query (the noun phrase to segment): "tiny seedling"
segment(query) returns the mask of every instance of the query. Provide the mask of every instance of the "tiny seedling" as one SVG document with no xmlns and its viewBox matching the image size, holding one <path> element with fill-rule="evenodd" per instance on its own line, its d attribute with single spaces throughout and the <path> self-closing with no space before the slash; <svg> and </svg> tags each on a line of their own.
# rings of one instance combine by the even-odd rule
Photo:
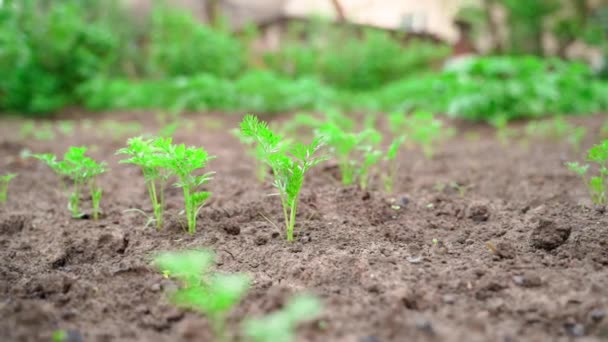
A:
<svg viewBox="0 0 608 342">
<path fill-rule="evenodd" d="M 402 135 L 406 136 L 405 145 L 414 146 L 420 147 L 427 158 L 432 158 L 435 152 L 436 145 L 454 134 L 454 130 L 444 126 L 443 122 L 437 119 L 431 112 L 417 111 L 409 115 L 406 115 L 400 112 L 391 113 L 388 118 L 391 129 L 396 136 Z"/>
<path fill-rule="evenodd" d="M 274 342 L 278 341 L 285 342 L 295 341 L 295 330 L 300 323 L 312 320 L 320 314 L 322 310 L 322 306 L 319 300 L 315 297 L 308 295 L 300 295 L 291 299 L 283 309 L 258 319 L 250 319 L 244 322 L 244 328 L 245 334 L 255 342 Z"/>
<path fill-rule="evenodd" d="M 168 159 L 166 154 L 162 152 L 158 146 L 166 145 L 167 141 L 163 138 L 149 139 L 144 139 L 141 137 L 132 138 L 127 141 L 127 147 L 117 151 L 117 154 L 125 154 L 131 158 L 121 160 L 120 163 L 127 163 L 139 166 L 143 174 L 150 199 L 152 204 L 154 216 L 149 222 L 155 221 L 157 229 L 162 229 L 164 221 L 164 213 L 165 201 L 164 190 L 168 181 L 172 174 L 171 170 L 168 167 Z"/>
<path fill-rule="evenodd" d="M 583 165 L 577 162 L 570 162 L 566 163 L 567 167 L 581 177 L 587 187 L 589 193 L 594 204 L 599 205 L 607 205 L 608 187 L 608 140 L 605 140 L 601 143 L 593 146 L 587 153 L 587 161 L 597 164 L 597 175 L 589 177 L 588 174 L 591 168 L 589 164 L 585 164 Z"/>
<path fill-rule="evenodd" d="M 8 187 L 11 180 L 15 178 L 18 175 L 14 173 L 9 173 L 2 176 L 0 176 L 0 203 L 5 203 L 8 199 Z"/>
<path fill-rule="evenodd" d="M 283 212 L 286 231 L 288 241 L 293 241 L 293 234 L 295 225 L 298 200 L 306 172 L 319 163 L 327 159 L 323 156 L 315 156 L 323 145 L 322 139 L 317 138 L 309 145 L 289 142 L 269 129 L 267 123 L 259 120 L 256 116 L 246 115 L 240 125 L 241 134 L 245 137 L 254 139 L 261 152 L 259 156 L 272 170 L 274 178 L 274 186 L 278 189 Z"/>
<path fill-rule="evenodd" d="M 56 136 L 52 126 L 49 122 L 45 122 L 41 125 L 36 125 L 34 121 L 27 121 L 22 124 L 20 131 L 20 135 L 22 139 L 26 139 L 33 138 L 39 141 L 48 141 L 53 140 Z"/>
<path fill-rule="evenodd" d="M 317 129 L 316 134 L 327 142 L 331 153 L 337 158 L 343 185 L 352 185 L 359 177 L 359 184 L 364 190 L 367 186 L 368 180 L 371 168 L 377 164 L 381 158 L 381 154 L 376 148 L 382 138 L 379 132 L 373 129 L 367 129 L 357 133 L 345 129 L 334 123 L 327 123 Z"/>
<path fill-rule="evenodd" d="M 503 146 L 508 146 L 511 140 L 518 135 L 517 131 L 509 126 L 509 122 L 507 116 L 503 115 L 498 115 L 491 121 L 491 125 L 496 129 L 496 134 L 495 132 L 497 138 Z"/>
<path fill-rule="evenodd" d="M 68 336 L 67 332 L 64 330 L 55 330 L 52 334 L 52 342 L 63 342 L 67 340 Z"/>
<path fill-rule="evenodd" d="M 44 162 L 59 175 L 69 178 L 73 183 L 73 188 L 70 196 L 68 208 L 70 209 L 74 218 L 80 218 L 84 215 L 80 210 L 80 197 L 83 190 L 88 187 L 91 195 L 93 211 L 93 218 L 97 220 L 100 213 L 100 203 L 102 195 L 102 190 L 97 183 L 97 176 L 107 171 L 105 162 L 99 163 L 85 155 L 88 147 L 70 147 L 68 151 L 64 154 L 64 160 L 58 161 L 56 156 L 52 154 L 34 154 L 33 157 Z"/>
<path fill-rule="evenodd" d="M 65 136 L 72 136 L 75 130 L 75 125 L 73 121 L 69 120 L 68 120 L 57 121 L 56 126 L 58 131 Z"/>
<path fill-rule="evenodd" d="M 387 171 L 384 176 L 384 183 L 385 191 L 389 194 L 393 192 L 398 169 L 398 161 L 397 157 L 400 148 L 406 140 L 405 136 L 401 135 L 394 138 L 388 148 L 385 156 L 385 160 L 388 164 Z"/>
<path fill-rule="evenodd" d="M 239 302 L 248 290 L 250 282 L 249 277 L 243 274 L 222 274 L 209 270 L 215 261 L 213 253 L 203 250 L 187 251 L 175 253 L 163 253 L 157 256 L 154 261 L 155 265 L 161 272 L 179 280 L 182 286 L 173 293 L 170 298 L 175 305 L 194 310 L 206 316 L 210 321 L 216 340 L 222 342 L 227 340 L 226 320 L 228 312 Z"/>
<path fill-rule="evenodd" d="M 197 189 L 212 179 L 213 172 L 200 175 L 195 174 L 197 171 L 207 166 L 208 162 L 216 157 L 211 156 L 202 148 L 188 147 L 183 144 L 177 145 L 172 144 L 172 139 L 166 138 L 164 139 L 159 139 L 155 142 L 155 146 L 164 156 L 163 167 L 178 178 L 178 182 L 174 184 L 177 188 L 182 188 L 184 200 L 185 212 L 187 218 L 188 232 L 193 235 L 196 231 L 196 223 L 198 214 L 200 210 L 211 195 L 211 192 L 201 191 Z"/>
<path fill-rule="evenodd" d="M 124 139 L 125 137 L 137 135 L 139 133 L 144 129 L 141 124 L 137 122 L 122 122 L 114 120 L 104 120 L 99 125 L 101 129 L 100 131 L 105 137 L 109 137 L 113 141 L 118 141 Z"/>
<path fill-rule="evenodd" d="M 571 124 L 561 117 L 557 117 L 551 120 L 535 121 L 529 122 L 525 129 L 526 136 L 532 139 L 544 139 L 557 141 L 564 140 L 568 142 L 577 152 L 580 148 L 581 143 L 586 134 L 586 128 L 580 126 L 578 127 Z"/>
</svg>

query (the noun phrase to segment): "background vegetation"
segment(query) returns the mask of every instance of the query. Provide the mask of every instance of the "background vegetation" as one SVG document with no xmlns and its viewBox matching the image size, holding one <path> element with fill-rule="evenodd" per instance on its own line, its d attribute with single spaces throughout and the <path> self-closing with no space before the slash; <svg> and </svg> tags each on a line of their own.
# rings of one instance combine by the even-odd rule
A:
<svg viewBox="0 0 608 342">
<path fill-rule="evenodd" d="M 491 6 L 501 5 L 508 13 L 509 42 L 493 42 L 493 51 L 508 56 L 486 57 L 462 61 L 441 69 L 441 64 L 450 54 L 450 48 L 444 45 L 414 40 L 404 44 L 404 37 L 370 29 L 358 34 L 348 27 L 337 27 L 319 19 L 290 27 L 291 38 L 277 51 L 264 53 L 261 63 L 252 63 L 254 51 L 249 45 L 256 31 L 238 35 L 230 32 L 227 25 L 206 26 L 186 12 L 158 5 L 147 20 L 131 20 L 116 0 L 104 1 L 67 0 L 63 1 L 8 0 L 0 10 L 0 111 L 43 116 L 70 106 L 83 106 L 90 110 L 142 109 L 249 111 L 273 113 L 302 109 L 313 110 L 331 107 L 347 110 L 391 111 L 421 109 L 473 120 L 491 121 L 558 114 L 576 114 L 602 111 L 608 109 L 608 85 L 585 64 L 557 59 L 545 58 L 540 40 L 545 27 L 549 26 L 560 40 L 560 53 L 577 38 L 598 46 L 605 45 L 607 28 L 601 12 L 589 12 L 584 1 L 568 2 L 572 9 L 560 14 L 564 7 L 559 0 L 510 1 L 486 0 L 482 8 L 464 8 L 460 16 L 472 24 L 475 32 L 492 31 L 495 24 L 490 14 Z"/>
</svg>

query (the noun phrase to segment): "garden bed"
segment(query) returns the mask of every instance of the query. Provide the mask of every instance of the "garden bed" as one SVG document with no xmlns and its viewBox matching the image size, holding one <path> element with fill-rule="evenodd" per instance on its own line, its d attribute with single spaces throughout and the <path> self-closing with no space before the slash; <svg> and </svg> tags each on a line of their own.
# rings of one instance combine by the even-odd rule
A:
<svg viewBox="0 0 608 342">
<path fill-rule="evenodd" d="M 151 210 L 141 175 L 136 167 L 117 163 L 116 149 L 123 147 L 126 137 L 112 138 L 111 133 L 94 128 L 104 116 L 91 116 L 93 128 L 78 128 L 74 134 L 49 141 L 22 140 L 18 133 L 21 122 L 7 119 L 0 120 L 0 170 L 19 173 L 10 186 L 8 203 L 0 208 L 0 335 L 3 341 L 48 341 L 55 330 L 64 329 L 86 341 L 208 341 L 212 338 L 204 317 L 172 306 L 165 295 L 177 286 L 150 265 L 155 252 L 206 247 L 218 253 L 218 271 L 244 272 L 253 278 L 252 289 L 230 317 L 231 331 L 236 332 L 243 317 L 260 315 L 278 309 L 292 294 L 306 291 L 317 295 L 325 305 L 322 317 L 299 328 L 298 341 L 554 341 L 587 335 L 590 342 L 608 337 L 608 215 L 591 205 L 580 179 L 564 167 L 564 162 L 583 158 L 565 143 L 547 141 L 525 147 L 515 142 L 503 146 L 489 127 L 460 124 L 460 133 L 443 146 L 430 161 L 414 150 L 403 154 L 394 196 L 340 185 L 336 163 L 328 162 L 312 170 L 304 185 L 299 207 L 296 242 L 289 244 L 263 216 L 280 223 L 282 212 L 272 187 L 256 181 L 253 164 L 240 142 L 227 131 L 238 125 L 239 117 L 188 116 L 193 126 L 179 131 L 174 140 L 203 147 L 218 158 L 211 162 L 208 169 L 218 172 L 207 188 L 214 194 L 199 215 L 198 232 L 190 237 L 176 218 L 183 205 L 178 188 L 167 189 L 168 223 L 162 232 L 145 226 L 145 217 L 125 209 L 138 208 Z M 65 196 L 53 171 L 38 161 L 18 157 L 24 149 L 62 154 L 70 145 L 91 145 L 91 156 L 108 162 L 112 171 L 101 176 L 103 217 L 99 221 L 70 219 Z M 595 116 L 576 120 L 591 129 L 584 148 L 598 141 L 597 131 L 605 117 Z M 111 116 L 140 121 L 145 130 L 153 132 L 159 127 L 150 113 Z"/>
</svg>

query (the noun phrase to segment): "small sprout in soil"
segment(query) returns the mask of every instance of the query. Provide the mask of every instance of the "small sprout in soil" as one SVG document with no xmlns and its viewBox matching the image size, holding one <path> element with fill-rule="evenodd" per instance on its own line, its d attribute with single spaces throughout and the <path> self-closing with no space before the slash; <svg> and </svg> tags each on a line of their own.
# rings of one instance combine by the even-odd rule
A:
<svg viewBox="0 0 608 342">
<path fill-rule="evenodd" d="M 315 297 L 308 295 L 300 295 L 291 299 L 283 309 L 258 319 L 249 319 L 244 324 L 245 335 L 255 342 L 274 342 L 278 341 L 285 342 L 295 341 L 295 330 L 298 324 L 315 319 L 322 312 L 322 306 L 319 300 Z"/>
<path fill-rule="evenodd" d="M 165 125 L 160 128 L 157 134 L 157 136 L 166 138 L 173 137 L 178 128 L 179 128 L 180 124 L 178 121 L 174 121 L 176 122 L 169 123 Z"/>
<path fill-rule="evenodd" d="M 526 136 L 527 136 L 531 139 L 542 139 L 558 141 L 566 140 L 577 152 L 580 148 L 581 143 L 586 134 L 586 127 L 577 127 L 560 117 L 553 118 L 555 119 L 541 121 L 541 120 L 529 122 L 525 129 Z"/>
<path fill-rule="evenodd" d="M 67 332 L 64 330 L 56 330 L 52 333 L 52 337 L 51 338 L 53 342 L 65 342 L 68 336 Z"/>
<path fill-rule="evenodd" d="M 395 135 L 405 135 L 407 145 L 420 147 L 427 158 L 432 158 L 435 152 L 436 145 L 447 138 L 454 135 L 454 129 L 446 128 L 441 121 L 435 118 L 433 113 L 422 111 L 418 111 L 406 116 L 400 112 L 395 112 L 389 115 L 389 122 L 391 129 Z"/>
<path fill-rule="evenodd" d="M 75 125 L 73 121 L 69 120 L 64 120 L 56 122 L 56 126 L 58 131 L 65 136 L 70 136 L 74 134 L 75 129 Z"/>
<path fill-rule="evenodd" d="M 38 125 L 33 121 L 27 121 L 22 124 L 20 130 L 20 134 L 21 138 L 25 140 L 31 138 L 40 141 L 49 141 L 55 139 L 56 136 L 52 125 L 48 122 L 43 123 L 42 125 Z"/>
<path fill-rule="evenodd" d="M 117 151 L 117 154 L 125 154 L 131 158 L 121 160 L 120 163 L 127 163 L 139 166 L 142 171 L 144 177 L 145 183 L 152 205 L 154 216 L 149 222 L 155 222 L 157 229 L 162 229 L 164 222 L 164 215 L 165 201 L 164 190 L 168 181 L 172 174 L 168 166 L 168 157 L 158 146 L 167 144 L 166 140 L 162 138 L 150 139 L 144 139 L 141 137 L 132 138 L 127 141 L 127 147 Z"/>
<path fill-rule="evenodd" d="M 371 169 L 381 160 L 381 152 L 376 148 L 382 139 L 381 133 L 373 129 L 366 129 L 357 133 L 339 126 L 338 124 L 330 122 L 318 128 L 316 132 L 317 136 L 325 140 L 330 148 L 330 152 L 337 158 L 343 185 L 351 185 L 358 179 L 362 189 L 366 189 Z"/>
<path fill-rule="evenodd" d="M 514 129 L 510 127 L 509 128 L 507 116 L 502 115 L 498 116 L 491 121 L 491 125 L 496 129 L 496 136 L 497 138 L 503 146 L 507 146 L 512 138 L 515 138 L 518 134 L 517 130 Z"/>
<path fill-rule="evenodd" d="M 163 167 L 178 178 L 178 182 L 174 185 L 183 190 L 185 213 L 187 218 L 188 232 L 193 235 L 196 231 L 196 223 L 198 214 L 200 210 L 211 195 L 211 192 L 202 191 L 198 191 L 198 189 L 212 179 L 213 172 L 197 175 L 197 171 L 207 166 L 208 162 L 216 157 L 210 156 L 203 148 L 187 147 L 183 144 L 177 145 L 172 144 L 172 140 L 168 138 L 155 140 L 155 146 L 163 156 L 164 161 Z"/>
<path fill-rule="evenodd" d="M 18 175 L 14 173 L 10 173 L 0 176 L 0 203 L 5 203 L 8 199 L 8 187 L 11 180 L 15 178 Z"/>
<path fill-rule="evenodd" d="M 323 145 L 322 139 L 317 138 L 309 146 L 301 143 L 290 143 L 280 136 L 273 133 L 265 122 L 259 120 L 256 116 L 246 115 L 240 125 L 241 133 L 244 137 L 252 138 L 259 147 L 261 152 L 259 156 L 272 170 L 274 178 L 274 186 L 278 189 L 283 211 L 288 241 L 293 241 L 293 234 L 295 225 L 298 199 L 304 180 L 305 173 L 319 163 L 327 159 L 323 156 L 315 156 Z"/>
<path fill-rule="evenodd" d="M 384 176 L 384 183 L 385 191 L 389 194 L 393 192 L 398 169 L 398 160 L 397 158 L 400 147 L 403 145 L 406 139 L 404 135 L 401 135 L 394 138 L 388 148 L 385 156 L 385 160 L 388 164 L 388 170 Z"/>
<path fill-rule="evenodd" d="M 137 122 L 122 122 L 114 120 L 103 120 L 100 125 L 102 134 L 107 137 L 110 137 L 112 141 L 119 141 L 129 136 L 133 136 L 139 134 L 143 129 L 142 125 Z"/>
<path fill-rule="evenodd" d="M 92 201 L 93 213 L 93 218 L 97 220 L 100 213 L 100 208 L 99 206 L 102 195 L 102 190 L 97 184 L 97 176 L 107 171 L 106 164 L 103 162 L 99 163 L 85 155 L 88 147 L 70 147 L 68 151 L 64 154 L 64 160 L 58 161 L 56 156 L 52 154 L 34 154 L 33 157 L 44 162 L 60 176 L 69 178 L 73 184 L 73 188 L 70 197 L 68 206 L 72 213 L 72 217 L 76 218 L 80 218 L 84 215 L 80 210 L 80 197 L 83 190 L 88 187 Z"/>
<path fill-rule="evenodd" d="M 249 277 L 243 274 L 222 274 L 209 270 L 214 262 L 214 256 L 212 252 L 202 250 L 198 251 L 187 251 L 175 253 L 164 253 L 157 256 L 154 261 L 155 265 L 163 274 L 167 273 L 181 282 L 182 286 L 172 294 L 170 299 L 175 305 L 194 310 L 206 316 L 209 320 L 215 336 L 216 341 L 226 341 L 228 337 L 226 327 L 226 320 L 228 312 L 239 302 L 248 290 L 250 283 Z"/>
<path fill-rule="evenodd" d="M 588 174 L 591 169 L 589 164 L 582 165 L 577 162 L 569 162 L 565 164 L 569 169 L 579 175 L 583 180 L 594 204 L 599 205 L 607 205 L 608 185 L 608 140 L 604 140 L 603 142 L 594 146 L 588 150 L 586 159 L 590 162 L 597 164 L 597 175 L 589 177 Z"/>
</svg>

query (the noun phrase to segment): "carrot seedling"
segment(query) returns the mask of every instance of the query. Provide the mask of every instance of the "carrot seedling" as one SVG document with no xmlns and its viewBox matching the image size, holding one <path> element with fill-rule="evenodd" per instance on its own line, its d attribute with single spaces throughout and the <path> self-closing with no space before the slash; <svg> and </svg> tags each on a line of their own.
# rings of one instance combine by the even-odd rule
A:
<svg viewBox="0 0 608 342">
<path fill-rule="evenodd" d="M 246 115 L 240 125 L 242 135 L 255 140 L 256 144 L 260 146 L 260 158 L 271 168 L 274 178 L 274 186 L 278 189 L 284 216 L 286 232 L 288 241 L 293 241 L 293 234 L 295 225 L 298 200 L 306 172 L 319 163 L 327 159 L 323 156 L 315 156 L 324 144 L 322 140 L 317 138 L 309 145 L 289 142 L 269 129 L 267 123 L 259 120 L 256 116 Z"/>
<path fill-rule="evenodd" d="M 155 259 L 155 265 L 163 273 L 180 281 L 183 285 L 171 295 L 170 299 L 175 305 L 194 310 L 206 316 L 210 321 L 216 340 L 221 342 L 227 340 L 226 320 L 228 312 L 238 303 L 248 290 L 250 282 L 249 277 L 243 274 L 222 274 L 210 271 L 210 269 L 214 262 L 214 254 L 208 251 L 202 250 L 198 251 L 188 251 L 176 253 L 165 253 L 158 255 Z"/>
<path fill-rule="evenodd" d="M 388 148 L 384 159 L 388 165 L 384 177 L 384 183 L 385 191 L 389 194 L 393 192 L 398 169 L 398 160 L 397 158 L 399 150 L 405 141 L 405 136 L 401 135 L 394 138 Z"/>
<path fill-rule="evenodd" d="M 157 140 L 155 145 L 164 156 L 164 167 L 178 178 L 178 182 L 173 185 L 183 189 L 185 212 L 187 218 L 188 232 L 193 235 L 196 231 L 196 224 L 198 213 L 207 200 L 211 196 L 210 192 L 196 190 L 212 179 L 213 172 L 200 175 L 195 174 L 197 171 L 207 166 L 207 163 L 215 157 L 209 155 L 203 148 L 187 147 L 183 144 L 177 145 L 172 144 L 172 139 L 167 138 Z"/>
<path fill-rule="evenodd" d="M 14 173 L 9 173 L 2 176 L 0 176 L 0 203 L 5 203 L 8 199 L 8 187 L 11 180 L 15 178 L 18 175 Z"/>
<path fill-rule="evenodd" d="M 255 164 L 255 175 L 259 182 L 264 182 L 269 171 L 268 167 L 264 162 L 264 152 L 261 147 L 261 145 L 257 144 L 255 139 L 251 137 L 244 136 L 239 129 L 235 129 L 230 132 L 235 136 L 236 136 L 243 145 L 247 146 L 247 154 L 254 158 Z"/>
<path fill-rule="evenodd" d="M 308 295 L 300 295 L 291 299 L 283 309 L 258 319 L 250 319 L 245 322 L 244 327 L 245 334 L 255 342 L 276 342 L 274 341 L 289 342 L 295 340 L 295 330 L 299 324 L 313 319 L 320 314 L 322 310 L 322 306 L 319 300 L 315 297 Z"/>
<path fill-rule="evenodd" d="M 162 152 L 158 146 L 165 145 L 167 141 L 163 138 L 151 139 L 144 139 L 141 137 L 132 138 L 127 141 L 127 147 L 117 151 L 117 154 L 125 154 L 131 158 L 121 160 L 120 163 L 127 163 L 139 166 L 143 174 L 146 186 L 153 208 L 154 218 L 149 220 L 149 222 L 155 222 L 157 229 L 162 229 L 164 222 L 164 213 L 165 201 L 164 190 L 168 181 L 172 174 L 171 170 L 168 167 L 168 159 L 166 154 Z"/>
<path fill-rule="evenodd" d="M 93 218 L 97 220 L 100 213 L 100 203 L 102 195 L 102 190 L 97 183 L 97 176 L 107 171 L 106 164 L 103 162 L 99 163 L 85 155 L 87 147 L 70 147 L 68 151 L 64 154 L 64 160 L 58 161 L 56 156 L 52 154 L 34 154 L 33 157 L 44 162 L 59 175 L 70 179 L 73 183 L 73 187 L 69 199 L 68 207 L 71 211 L 73 218 L 80 218 L 84 215 L 80 210 L 80 200 L 81 192 L 88 187 L 92 201 L 93 213 Z"/>
<path fill-rule="evenodd" d="M 380 156 L 375 147 L 378 145 L 382 138 L 378 132 L 372 129 L 367 129 L 357 133 L 346 130 L 334 123 L 328 123 L 318 128 L 316 134 L 327 142 L 331 153 L 337 158 L 343 185 L 352 185 L 358 178 L 361 187 L 366 189 L 370 170 L 379 161 Z"/>
<path fill-rule="evenodd" d="M 597 175 L 588 177 L 588 175 L 591 166 L 588 164 L 583 165 L 577 162 L 572 162 L 566 163 L 566 166 L 581 177 L 587 187 L 589 193 L 594 204 L 599 205 L 607 205 L 608 187 L 608 140 L 605 140 L 601 143 L 593 146 L 587 153 L 587 161 L 597 164 Z"/>
<path fill-rule="evenodd" d="M 446 128 L 440 120 L 436 119 L 431 112 L 418 111 L 408 115 L 399 112 L 395 112 L 389 115 L 389 122 L 392 130 L 395 135 L 400 135 L 405 134 L 406 138 L 405 144 L 420 147 L 427 158 L 432 158 L 435 151 L 436 145 L 446 138 L 454 134 L 453 129 Z"/>
</svg>

